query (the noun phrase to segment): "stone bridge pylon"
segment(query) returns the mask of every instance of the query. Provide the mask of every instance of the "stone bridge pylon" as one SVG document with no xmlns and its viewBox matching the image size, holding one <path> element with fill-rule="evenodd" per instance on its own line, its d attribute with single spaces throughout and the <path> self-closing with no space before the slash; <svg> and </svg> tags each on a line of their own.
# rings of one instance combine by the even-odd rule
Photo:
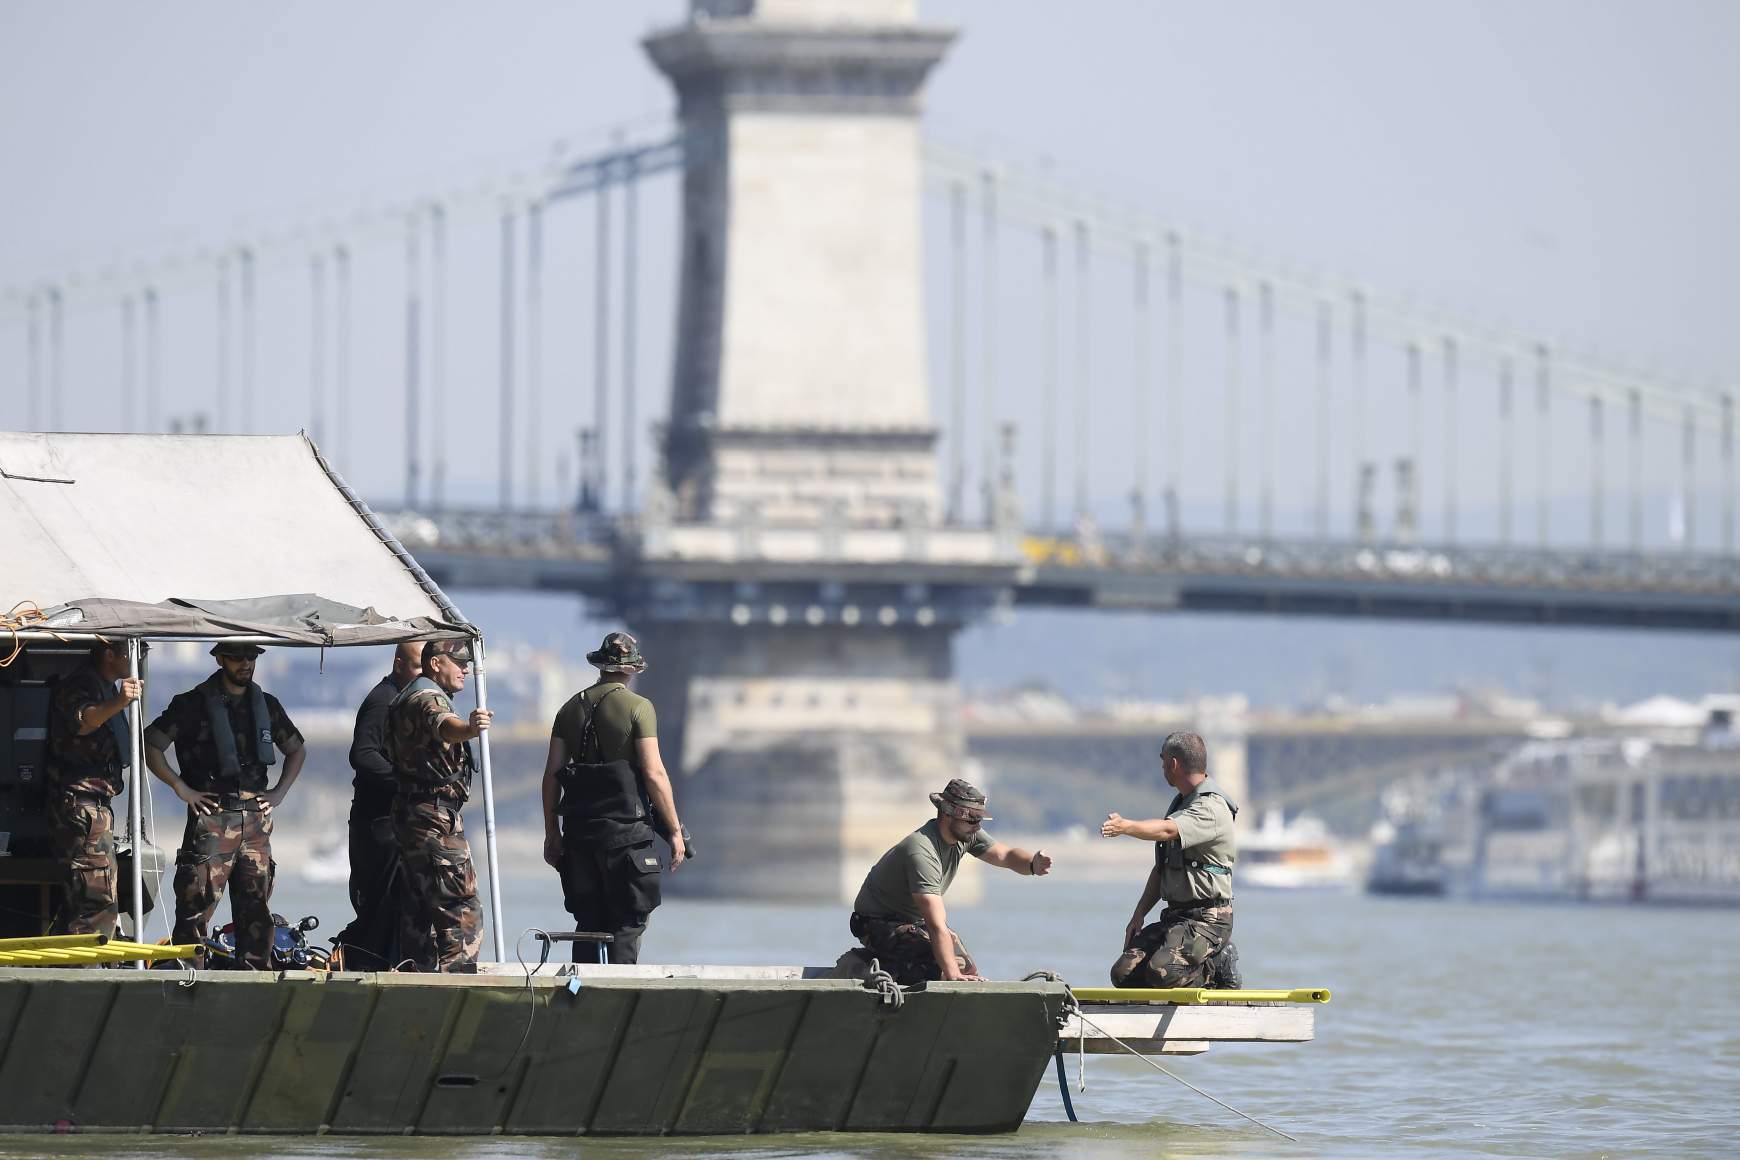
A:
<svg viewBox="0 0 1740 1160">
<path fill-rule="evenodd" d="M 875 857 L 930 810 L 924 795 L 962 772 L 964 757 L 952 660 L 952 634 L 998 599 L 1012 566 L 1012 543 L 988 529 L 942 526 L 922 301 L 920 96 L 928 73 L 950 47 L 953 31 L 917 25 L 913 0 L 695 0 L 687 23 L 649 36 L 645 48 L 678 91 L 685 155 L 680 302 L 671 412 L 659 481 L 645 506 L 635 558 L 618 587 L 617 610 L 640 635 L 652 666 L 641 685 L 660 707 L 660 732 L 683 812 L 706 859 L 672 885 L 707 894 L 836 900 L 850 895 Z"/>
</svg>

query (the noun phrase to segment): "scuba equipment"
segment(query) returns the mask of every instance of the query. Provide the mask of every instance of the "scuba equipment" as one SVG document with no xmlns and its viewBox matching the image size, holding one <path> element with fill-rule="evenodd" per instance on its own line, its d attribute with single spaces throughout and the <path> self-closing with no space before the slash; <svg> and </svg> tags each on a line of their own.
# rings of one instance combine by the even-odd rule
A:
<svg viewBox="0 0 1740 1160">
<path fill-rule="evenodd" d="M 270 959 L 272 970 L 306 969 L 313 970 L 330 970 L 331 953 L 322 948 L 308 944 L 304 934 L 319 927 L 317 916 L 306 916 L 294 925 L 276 912 L 271 915 L 274 927 Z M 234 922 L 230 922 L 206 939 L 206 965 L 207 969 L 243 969 L 236 955 Z"/>
</svg>

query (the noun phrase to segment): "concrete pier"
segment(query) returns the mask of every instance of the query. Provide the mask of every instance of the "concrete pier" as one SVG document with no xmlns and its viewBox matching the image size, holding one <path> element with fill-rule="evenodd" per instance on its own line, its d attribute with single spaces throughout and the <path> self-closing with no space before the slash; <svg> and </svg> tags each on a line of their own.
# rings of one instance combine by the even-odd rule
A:
<svg viewBox="0 0 1740 1160">
<path fill-rule="evenodd" d="M 678 90 L 684 142 L 682 283 L 670 420 L 637 547 L 639 561 L 663 570 L 658 582 L 619 585 L 615 608 L 639 634 L 652 666 L 640 686 L 655 702 L 681 811 L 706 859 L 704 871 L 673 878 L 672 888 L 715 895 L 846 900 L 881 851 L 929 816 L 926 794 L 967 769 L 958 720 L 951 637 L 997 599 L 989 574 L 1015 552 L 989 529 L 942 527 L 922 306 L 920 101 L 925 78 L 953 41 L 953 31 L 918 25 L 913 0 L 694 0 L 689 21 L 648 37 L 646 51 Z"/>
</svg>

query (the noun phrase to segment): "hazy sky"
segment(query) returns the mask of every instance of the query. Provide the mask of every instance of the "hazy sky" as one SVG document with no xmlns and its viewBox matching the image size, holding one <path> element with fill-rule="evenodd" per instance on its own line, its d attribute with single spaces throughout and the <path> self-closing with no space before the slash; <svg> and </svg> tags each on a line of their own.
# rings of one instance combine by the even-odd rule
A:
<svg viewBox="0 0 1740 1160">
<path fill-rule="evenodd" d="M 932 133 L 1217 232 L 1292 261 L 1699 383 L 1734 383 L 1740 368 L 1732 282 L 1740 257 L 1740 172 L 1731 155 L 1740 134 L 1740 6 L 1724 2 L 1422 2 L 1076 3 L 923 3 L 925 18 L 962 28 L 960 43 L 933 78 L 927 111 Z M 187 300 L 210 302 L 198 279 L 202 249 L 288 227 L 281 249 L 320 246 L 330 223 L 540 161 L 558 139 L 585 153 L 617 127 L 661 125 L 673 102 L 635 42 L 684 8 L 670 1 L 639 4 L 10 4 L 0 11 L 0 293 L 45 278 L 183 252 Z M 1211 621 L 1231 666 L 1211 687 L 1230 687 L 1251 658 L 1274 650 L 1292 659 L 1270 683 L 1363 682 L 1380 665 L 1323 661 L 1334 650 L 1371 657 L 1415 632 L 1449 659 L 1420 681 L 1514 680 L 1525 656 L 1560 657 L 1559 671 L 1654 672 L 1695 685 L 1733 677 L 1740 653 L 1725 641 L 1511 633 L 1494 643 L 1453 631 Z M 358 258 L 358 330 L 388 334 L 374 354 L 358 336 L 356 477 L 377 495 L 397 480 L 397 447 L 370 463 L 364 448 L 397 437 L 394 406 L 370 401 L 370 387 L 397 381 L 396 269 L 385 256 L 373 272 Z M 471 238 L 455 232 L 453 314 L 485 320 L 452 350 L 452 389 L 493 382 L 493 278 L 487 205 Z M 112 304 L 71 290 L 68 405 L 80 416 L 114 409 Z M 200 386 L 212 375 L 208 322 L 167 301 L 166 380 Z M 582 310 L 586 275 L 558 247 L 586 245 L 591 219 L 583 210 L 551 224 L 551 307 Z M 306 319 L 286 305 L 282 348 L 262 334 L 262 382 L 287 398 L 306 383 Z M 0 391 L 18 389 L 23 346 L 16 299 L 0 307 Z M 549 324 L 548 374 L 581 374 L 584 334 L 556 319 Z M 652 307 L 641 338 L 659 394 L 669 341 L 668 305 Z M 650 243 L 646 296 L 669 301 L 669 264 Z M 307 283 L 299 266 L 262 291 L 263 307 Z M 277 430 L 307 421 L 287 402 L 262 417 Z M 1152 621 L 1153 653 L 1184 621 Z M 653 198 L 647 220 L 669 220 L 670 206 Z M 73 428 L 117 425 L 68 415 Z"/>
<path fill-rule="evenodd" d="M 1396 290 L 1704 378 L 1732 377 L 1739 363 L 1730 274 L 1740 256 L 1740 172 L 1727 155 L 1740 130 L 1733 56 L 1740 43 L 1740 8 L 1723 0 L 1589 3 L 1579 0 L 1262 3 L 932 3 L 922 13 L 963 33 L 929 89 L 932 128 L 1017 162 L 1051 158 L 1058 173 L 1181 212 L 1189 220 Z M 684 8 L 669 1 L 607 4 L 307 3 L 281 8 L 215 3 L 8 5 L 0 15 L 0 148 L 9 177 L 0 187 L 0 270 L 7 285 L 121 256 L 151 255 L 176 238 L 222 241 L 237 222 L 295 223 L 307 214 L 423 192 L 455 174 L 667 113 L 672 101 L 635 42 Z"/>
</svg>

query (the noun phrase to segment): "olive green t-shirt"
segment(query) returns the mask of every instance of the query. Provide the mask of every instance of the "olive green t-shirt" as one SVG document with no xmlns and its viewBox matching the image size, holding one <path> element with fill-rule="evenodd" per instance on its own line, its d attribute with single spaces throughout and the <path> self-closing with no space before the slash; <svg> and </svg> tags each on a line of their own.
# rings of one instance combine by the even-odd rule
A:
<svg viewBox="0 0 1740 1160">
<path fill-rule="evenodd" d="M 614 681 L 601 681 L 570 698 L 557 713 L 552 728 L 552 736 L 563 740 L 569 758 L 585 762 L 605 762 L 635 759 L 636 741 L 657 737 L 656 713 L 652 702 Z M 600 700 L 594 730 L 598 747 L 597 753 L 580 753 L 580 746 L 587 719 Z M 613 689 L 620 690 L 605 697 Z"/>
<path fill-rule="evenodd" d="M 1233 814 L 1225 798 L 1214 792 L 1197 792 L 1186 798 L 1168 817 L 1179 826 L 1179 839 L 1156 844 L 1156 863 L 1161 875 L 1161 898 L 1169 902 L 1181 902 L 1231 899 L 1233 895 L 1231 871 L 1236 861 Z"/>
<path fill-rule="evenodd" d="M 911 897 L 915 894 L 943 895 L 953 881 L 964 854 L 982 856 L 995 842 L 981 829 L 960 843 L 951 845 L 942 840 L 938 821 L 933 818 L 884 854 L 869 872 L 854 902 L 854 911 L 867 917 L 894 918 L 917 922 L 924 918 Z"/>
</svg>

